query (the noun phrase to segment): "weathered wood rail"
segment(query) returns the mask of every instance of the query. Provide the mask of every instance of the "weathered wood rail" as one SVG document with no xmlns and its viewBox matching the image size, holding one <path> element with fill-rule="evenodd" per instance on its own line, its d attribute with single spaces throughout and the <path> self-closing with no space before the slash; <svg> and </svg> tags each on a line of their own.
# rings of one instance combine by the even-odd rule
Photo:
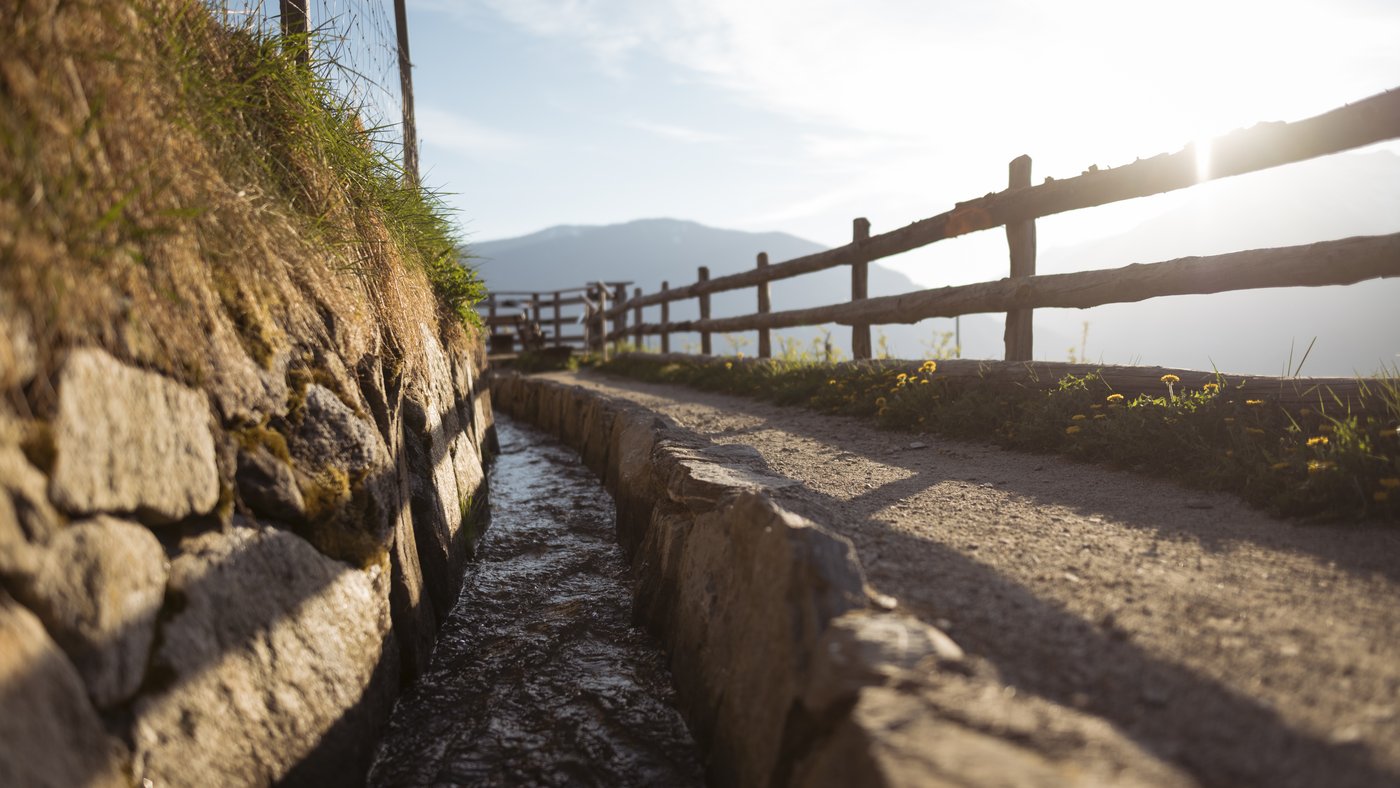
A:
<svg viewBox="0 0 1400 788">
<path fill-rule="evenodd" d="M 700 332 L 702 354 L 710 355 L 712 332 L 758 331 L 758 357 L 771 356 L 771 329 L 835 323 L 852 326 L 852 355 L 857 360 L 871 357 L 870 326 L 986 312 L 1006 312 L 1005 360 L 1030 361 L 1033 349 L 1032 312 L 1039 307 L 1083 308 L 1166 296 L 1276 287 L 1346 285 L 1370 279 L 1400 276 L 1400 234 L 1127 265 L 1121 268 L 1052 275 L 1035 274 L 1037 218 L 1190 187 L 1206 181 L 1252 172 L 1400 138 L 1400 92 L 1397 88 L 1304 120 L 1261 124 L 1110 170 L 1092 167 L 1079 176 L 1031 185 L 1031 159 L 1023 155 L 1011 161 L 1008 189 L 956 204 L 953 209 L 883 234 L 871 235 L 867 219 L 854 219 L 851 244 L 774 264 L 761 252 L 754 269 L 711 279 L 707 266 L 699 269 L 693 283 L 644 295 L 638 288 L 629 299 L 624 283 L 599 283 L 582 289 L 589 347 L 606 352 L 607 344 L 659 335 L 661 352 L 669 352 L 670 333 Z M 1011 256 L 1008 279 L 873 298 L 867 296 L 868 263 L 954 237 L 1004 226 Z M 770 282 L 845 265 L 852 269 L 851 300 L 827 306 L 772 312 L 768 292 Z M 709 315 L 711 294 L 755 287 L 757 312 L 718 319 Z M 700 319 L 672 322 L 668 305 L 688 298 L 698 301 Z M 644 322 L 644 309 L 660 307 L 659 321 Z"/>
</svg>

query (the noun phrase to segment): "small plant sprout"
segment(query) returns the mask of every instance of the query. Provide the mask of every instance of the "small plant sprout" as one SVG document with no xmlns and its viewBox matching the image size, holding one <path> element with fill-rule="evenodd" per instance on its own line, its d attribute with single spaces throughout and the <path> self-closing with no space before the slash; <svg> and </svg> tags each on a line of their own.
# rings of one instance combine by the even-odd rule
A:
<svg viewBox="0 0 1400 788">
<path fill-rule="evenodd" d="M 1174 388 L 1174 384 L 1180 382 L 1180 379 L 1177 375 L 1168 373 L 1164 375 L 1160 378 L 1160 381 L 1166 384 L 1168 389 L 1169 399 L 1175 399 Z"/>
</svg>

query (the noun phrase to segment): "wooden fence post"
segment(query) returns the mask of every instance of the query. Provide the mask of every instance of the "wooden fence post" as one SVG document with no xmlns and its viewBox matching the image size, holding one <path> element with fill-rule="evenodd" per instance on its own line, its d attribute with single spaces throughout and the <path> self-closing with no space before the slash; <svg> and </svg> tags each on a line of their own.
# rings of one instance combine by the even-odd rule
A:
<svg viewBox="0 0 1400 788">
<path fill-rule="evenodd" d="M 660 335 L 660 347 L 661 353 L 670 353 L 669 332 L 664 328 L 669 322 L 670 314 L 669 305 L 669 301 L 663 300 L 660 306 L 661 313 L 660 319 L 663 329 Z M 663 281 L 660 286 L 661 291 L 664 293 L 669 290 L 669 282 Z"/>
<path fill-rule="evenodd" d="M 615 317 L 613 326 L 615 349 L 620 347 L 625 340 L 625 335 L 627 327 L 627 313 L 624 307 L 627 300 L 627 290 L 625 284 L 615 284 L 613 296 L 619 311 Z"/>
<path fill-rule="evenodd" d="M 419 183 L 419 172 L 413 85 L 411 75 L 411 65 L 405 0 L 395 0 L 394 5 L 397 38 L 398 64 L 400 75 L 403 148 L 402 166 L 410 183 L 416 187 Z"/>
<path fill-rule="evenodd" d="M 771 311 L 770 294 L 770 283 L 765 280 L 756 286 L 757 292 L 757 306 L 759 314 L 767 314 Z M 758 358 L 771 358 L 771 333 L 769 328 L 760 328 L 758 332 Z M 769 259 L 766 252 L 760 252 L 757 256 L 757 268 L 764 269 L 769 266 Z"/>
<path fill-rule="evenodd" d="M 495 319 L 497 315 L 497 300 L 495 295 L 489 295 L 487 299 L 487 308 L 488 312 L 487 329 L 489 337 L 488 342 L 488 348 L 494 349 L 497 344 L 497 336 L 499 329 L 496 323 Z"/>
<path fill-rule="evenodd" d="M 553 295 L 553 321 L 554 347 L 560 347 L 563 343 L 562 337 L 561 296 L 560 292 L 556 291 Z"/>
<path fill-rule="evenodd" d="M 596 316 L 596 327 L 598 346 L 598 352 L 603 361 L 608 361 L 607 323 L 606 316 L 608 305 L 608 290 L 605 284 L 597 283 L 597 296 L 598 310 Z"/>
<path fill-rule="evenodd" d="M 531 293 L 531 307 L 532 319 L 537 325 L 541 322 L 542 316 L 542 308 L 540 302 L 540 293 Z"/>
<path fill-rule="evenodd" d="M 634 307 L 633 312 L 634 340 L 637 352 L 644 351 L 644 337 L 642 331 L 642 324 L 643 316 L 642 307 L 639 305 Z M 634 288 L 634 299 L 640 299 L 642 295 L 642 288 Z"/>
<path fill-rule="evenodd" d="M 309 42 L 306 37 L 309 29 L 308 0 L 280 0 L 279 4 L 280 24 L 283 38 L 297 38 L 293 46 L 296 46 L 295 59 L 303 67 L 309 63 Z"/>
<path fill-rule="evenodd" d="M 710 318 L 710 296 L 707 292 L 698 296 L 700 319 L 705 320 Z M 707 356 L 712 354 L 711 332 L 701 330 L 701 348 L 702 354 Z M 701 266 L 697 271 L 697 277 L 699 282 L 709 281 L 709 268 Z"/>
<path fill-rule="evenodd" d="M 857 249 L 857 259 L 851 263 L 851 301 L 864 300 L 868 298 L 868 260 L 865 259 L 863 247 L 870 237 L 870 222 L 865 218 L 858 218 L 853 221 L 853 243 Z M 857 360 L 869 359 L 872 355 L 871 329 L 869 323 L 852 325 L 852 357 Z"/>
<path fill-rule="evenodd" d="M 1010 275 L 1011 279 L 1034 276 L 1036 268 L 1036 229 L 1034 220 L 1006 224 L 1005 228 L 1010 252 Z M 1033 311 L 1029 309 L 1018 309 L 1007 312 L 1005 334 L 1005 358 L 1009 361 L 1031 361 L 1033 356 Z M 1010 161 L 1008 186 L 1011 190 L 1031 186 L 1031 158 L 1025 154 Z"/>
</svg>

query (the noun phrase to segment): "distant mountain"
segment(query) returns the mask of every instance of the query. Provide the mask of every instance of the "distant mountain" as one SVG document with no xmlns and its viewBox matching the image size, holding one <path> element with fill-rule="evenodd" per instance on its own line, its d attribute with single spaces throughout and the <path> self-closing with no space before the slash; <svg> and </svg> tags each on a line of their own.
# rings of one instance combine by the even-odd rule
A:
<svg viewBox="0 0 1400 788">
<path fill-rule="evenodd" d="M 1276 289 L 1166 298 L 1081 310 L 1036 310 L 1035 358 L 1065 361 L 1072 347 L 1079 354 L 1084 322 L 1088 323 L 1086 354 L 1091 362 L 1155 364 L 1256 374 L 1280 374 L 1291 353 L 1295 367 L 1313 338 L 1317 341 L 1301 372 L 1310 375 L 1366 374 L 1400 361 L 1400 278 L 1345 287 Z M 1058 273 L 1343 238 L 1400 232 L 1400 156 L 1384 151 L 1338 155 L 1210 183 L 1182 192 L 1184 202 L 1121 235 L 1068 248 L 1041 248 L 1037 267 L 1040 273 Z M 597 279 L 628 280 L 653 293 L 663 279 L 677 287 L 694 281 L 698 265 L 707 265 L 716 277 L 752 268 L 761 250 L 775 263 L 825 248 L 792 235 L 725 230 L 673 219 L 651 219 L 606 226 L 558 226 L 522 237 L 472 244 L 473 261 L 493 290 L 526 290 L 574 285 Z M 849 272 L 843 267 L 772 283 L 774 310 L 831 304 L 849 298 Z M 913 358 L 925 356 L 941 334 L 952 330 L 953 320 L 942 319 L 909 326 L 877 326 L 895 356 Z M 972 315 L 961 320 L 964 358 L 1002 358 L 1002 316 Z M 877 262 L 870 267 L 870 294 L 875 297 L 919 290 L 911 280 Z M 713 296 L 714 316 L 752 313 L 756 307 L 752 289 Z M 715 342 L 715 352 L 754 351 L 752 332 Z M 819 328 L 777 332 L 805 345 L 823 334 Z M 827 325 L 833 343 L 849 354 L 849 328 Z M 673 320 L 695 317 L 694 301 L 672 305 Z M 698 346 L 697 336 L 675 336 L 672 347 Z"/>
<path fill-rule="evenodd" d="M 1256 374 L 1280 374 L 1291 352 L 1295 366 L 1314 337 L 1317 341 L 1302 371 L 1306 375 L 1345 375 L 1371 372 L 1400 360 L 1400 279 L 1366 282 L 1346 287 L 1272 289 L 1199 296 L 1172 297 L 1086 310 L 1037 310 L 1035 330 L 1077 336 L 1084 321 L 1089 322 L 1088 356 L 1109 363 L 1146 363 Z M 1040 273 L 1077 271 L 1259 248 L 1288 246 L 1349 237 L 1400 232 L 1400 155 L 1380 151 L 1337 155 L 1203 185 L 1188 191 L 1189 201 L 1121 235 L 1065 249 L 1042 250 L 1038 264 Z M 1036 339 L 1037 357 L 1063 358 L 1064 350 Z"/>
<path fill-rule="evenodd" d="M 713 278 L 754 268 L 758 252 L 766 252 L 774 263 L 824 250 L 819 244 L 780 232 L 756 233 L 714 228 L 693 222 L 671 219 L 648 219 L 608 226 L 558 226 L 516 238 L 470 244 L 471 264 L 477 268 L 492 291 L 526 291 L 579 285 L 600 279 L 630 281 L 648 293 L 657 291 L 662 280 L 677 288 L 697 280 L 697 266 L 707 265 Z M 850 269 L 839 268 L 775 282 L 770 286 L 774 311 L 830 304 L 850 298 Z M 876 327 L 875 342 L 883 335 L 893 353 L 908 358 L 923 356 L 935 340 L 935 328 L 925 325 Z M 1000 347 L 1002 327 L 993 319 L 976 315 L 962 320 L 964 347 Z M 904 293 L 919 289 L 909 278 L 877 263 L 870 268 L 869 290 L 872 296 Z M 756 296 L 752 289 L 713 295 L 712 314 L 717 317 L 755 312 Z M 752 331 L 742 336 L 715 339 L 715 352 L 756 352 Z M 823 334 L 820 328 L 783 330 L 775 334 L 806 345 Z M 849 355 L 849 327 L 827 326 L 833 343 Z M 671 319 L 682 320 L 697 316 L 694 301 L 672 304 Z M 672 348 L 699 344 L 697 335 L 676 335 Z M 938 321 L 940 331 L 952 331 L 952 320 Z M 656 319 L 655 307 L 647 319 Z"/>
</svg>

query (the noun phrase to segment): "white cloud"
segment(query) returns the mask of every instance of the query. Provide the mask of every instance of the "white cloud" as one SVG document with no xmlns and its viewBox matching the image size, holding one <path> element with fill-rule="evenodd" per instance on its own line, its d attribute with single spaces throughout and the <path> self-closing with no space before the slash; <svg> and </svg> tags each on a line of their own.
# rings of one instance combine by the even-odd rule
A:
<svg viewBox="0 0 1400 788">
<path fill-rule="evenodd" d="M 1047 174 L 1073 174 L 1092 163 L 1110 165 L 1177 148 L 1197 136 L 1266 120 L 1298 118 L 1385 88 L 1400 64 L 1400 9 L 1332 0 L 1182 0 L 1168 7 L 1110 0 L 1082 0 L 1051 4 L 1020 0 L 959 5 L 901 0 L 766 0 L 647 0 L 484 0 L 503 18 L 538 35 L 573 41 L 611 71 L 643 64 L 639 55 L 662 58 L 752 104 L 846 133 L 848 145 L 816 145 L 812 155 L 849 154 L 861 135 L 917 139 L 955 165 L 979 153 L 1003 162 L 1023 152 L 1047 156 Z"/>
<path fill-rule="evenodd" d="M 518 151 L 525 147 L 525 141 L 520 137 L 493 129 L 461 115 L 434 107 L 420 104 L 415 110 L 418 132 L 428 146 L 463 155 L 473 156 L 497 155 Z"/>
<path fill-rule="evenodd" d="M 623 122 L 628 126 L 667 139 L 679 142 L 692 144 L 724 142 L 733 139 L 728 135 L 676 125 L 655 122 L 639 119 L 632 119 Z"/>
</svg>

